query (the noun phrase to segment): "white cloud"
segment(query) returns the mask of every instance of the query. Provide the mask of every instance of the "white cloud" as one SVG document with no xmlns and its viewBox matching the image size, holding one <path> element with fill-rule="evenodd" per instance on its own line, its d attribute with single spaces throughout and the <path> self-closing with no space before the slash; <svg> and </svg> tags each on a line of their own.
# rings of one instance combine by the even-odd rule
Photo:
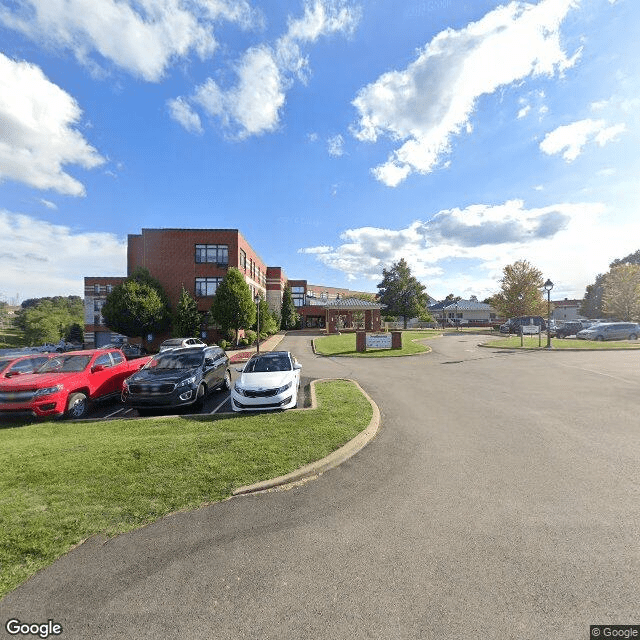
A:
<svg viewBox="0 0 640 640">
<path fill-rule="evenodd" d="M 53 202 L 45 199 L 40 199 L 39 202 L 44 206 L 49 209 L 53 210 L 57 210 L 58 209 L 57 205 Z"/>
<path fill-rule="evenodd" d="M 0 22 L 8 27 L 21 32 L 35 41 L 72 50 L 79 61 L 93 68 L 98 67 L 103 60 L 107 60 L 135 75 L 149 81 L 159 81 L 174 59 L 186 57 L 193 51 L 202 58 L 210 56 L 216 47 L 213 29 L 215 21 L 228 20 L 246 27 L 258 18 L 245 0 L 124 0 L 25 0 L 14 4 L 13 10 L 7 7 L 0 7 Z"/>
<path fill-rule="evenodd" d="M 359 11 L 338 0 L 316 0 L 305 5 L 304 17 L 297 19 L 289 19 L 287 32 L 272 45 L 262 44 L 249 48 L 235 65 L 236 85 L 224 89 L 212 77 L 196 88 L 191 98 L 178 98 L 202 109 L 210 116 L 218 117 L 226 130 L 239 139 L 276 130 L 279 125 L 281 112 L 286 100 L 286 94 L 296 79 L 305 83 L 308 76 L 308 60 L 301 52 L 301 45 L 315 42 L 320 37 L 338 33 L 350 33 L 355 27 L 359 18 Z"/>
<path fill-rule="evenodd" d="M 49 223 L 26 215 L 0 210 L 0 290 L 6 295 L 20 294 L 21 298 L 61 295 L 83 295 L 83 277 L 90 275 L 126 275 L 126 239 L 121 239 L 110 233 L 86 233 L 74 231 L 68 227 Z"/>
<path fill-rule="evenodd" d="M 169 107 L 171 117 L 183 126 L 188 131 L 194 133 L 202 133 L 203 129 L 201 123 L 200 117 L 183 98 L 179 97 L 168 101 L 168 109 Z"/>
<path fill-rule="evenodd" d="M 543 0 L 536 5 L 514 2 L 490 12 L 480 20 L 460 30 L 448 29 L 436 35 L 405 70 L 385 73 L 373 83 L 360 90 L 353 103 L 359 113 L 359 123 L 351 129 L 355 136 L 362 141 L 374 142 L 383 135 L 405 142 L 384 163 L 372 170 L 376 178 L 389 186 L 396 186 L 412 172 L 430 173 L 450 151 L 453 137 L 467 130 L 478 98 L 531 76 L 556 74 L 575 64 L 578 54 L 569 59 L 560 45 L 560 25 L 574 3 L 570 0 Z"/>
<path fill-rule="evenodd" d="M 524 257 L 546 273 L 558 284 L 558 289 L 582 295 L 585 285 L 595 277 L 594 264 L 605 263 L 620 252 L 619 231 L 607 224 L 605 207 L 598 203 L 566 203 L 527 209 L 521 200 L 512 200 L 499 205 L 473 205 L 463 209 L 455 208 L 441 211 L 426 221 L 416 220 L 403 229 L 386 229 L 367 227 L 346 230 L 340 236 L 342 243 L 336 247 L 322 246 L 300 249 L 299 253 L 314 255 L 321 263 L 344 273 L 352 280 L 359 279 L 380 281 L 383 268 L 405 257 L 415 276 L 425 281 L 435 295 L 466 291 L 485 297 L 495 292 L 504 266 Z M 466 265 L 463 271 L 451 265 L 457 261 Z M 592 247 L 591 252 L 584 253 L 584 246 Z"/>
<path fill-rule="evenodd" d="M 547 134 L 540 144 L 540 148 L 546 155 L 553 155 L 561 153 L 563 158 L 568 162 L 575 160 L 581 153 L 585 145 L 591 141 L 596 142 L 600 147 L 615 139 L 620 134 L 625 131 L 626 127 L 623 123 L 609 126 L 605 120 L 585 119 L 561 126 Z"/>
<path fill-rule="evenodd" d="M 32 64 L 12 60 L 0 53 L 0 175 L 0 180 L 12 179 L 39 189 L 52 189 L 64 194 L 82 196 L 85 192 L 84 185 L 64 171 L 64 165 L 74 164 L 88 169 L 103 164 L 104 160 L 74 127 L 79 122 L 82 112 L 76 101 L 59 87 L 48 80 L 39 67 Z"/>
<path fill-rule="evenodd" d="M 344 139 L 342 135 L 338 134 L 337 135 L 330 137 L 327 142 L 328 146 L 328 153 L 333 157 L 341 157 L 344 153 Z"/>
</svg>

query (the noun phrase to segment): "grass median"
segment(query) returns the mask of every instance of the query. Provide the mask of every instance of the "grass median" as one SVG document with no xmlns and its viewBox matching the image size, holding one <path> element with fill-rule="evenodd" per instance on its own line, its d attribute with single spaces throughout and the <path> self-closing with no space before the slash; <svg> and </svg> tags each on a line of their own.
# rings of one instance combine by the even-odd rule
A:
<svg viewBox="0 0 640 640">
<path fill-rule="evenodd" d="M 553 349 L 568 349 L 591 350 L 614 349 L 620 350 L 629 349 L 636 349 L 640 348 L 640 342 L 636 340 L 607 341 L 579 340 L 575 338 L 551 338 L 551 345 Z M 521 336 L 512 336 L 494 340 L 485 343 L 481 346 L 501 348 L 514 348 L 535 349 L 546 348 L 547 340 L 546 335 L 543 334 L 540 347 L 538 336 L 533 337 L 527 336 L 523 337 L 523 343 L 521 347 Z"/>
<path fill-rule="evenodd" d="M 441 330 L 408 330 L 402 332 L 402 349 L 373 349 L 363 352 L 356 352 L 356 333 L 348 333 L 326 336 L 315 339 L 315 347 L 316 353 L 327 356 L 383 357 L 389 357 L 411 355 L 430 351 L 430 347 L 415 341 L 431 338 L 442 334 Z"/>
<path fill-rule="evenodd" d="M 372 406 L 355 385 L 346 381 L 327 381 L 316 384 L 318 409 L 233 416 L 193 416 L 87 422 L 46 422 L 0 431 L 0 597 L 88 537 L 100 533 L 111 536 L 145 525 L 171 512 L 191 509 L 229 497 L 235 488 L 288 473 L 331 453 L 366 428 L 372 418 Z"/>
</svg>

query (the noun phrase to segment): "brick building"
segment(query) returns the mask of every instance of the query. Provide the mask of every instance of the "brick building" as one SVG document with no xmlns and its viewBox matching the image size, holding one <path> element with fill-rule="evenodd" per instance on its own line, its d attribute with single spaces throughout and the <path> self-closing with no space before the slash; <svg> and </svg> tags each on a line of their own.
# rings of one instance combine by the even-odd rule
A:
<svg viewBox="0 0 640 640">
<path fill-rule="evenodd" d="M 289 280 L 281 267 L 269 267 L 255 251 L 237 229 L 142 229 L 141 233 L 128 235 L 127 262 L 127 276 L 139 267 L 144 267 L 159 281 L 168 296 L 172 308 L 176 307 L 183 286 L 194 297 L 202 314 L 210 310 L 215 292 L 230 266 L 238 268 L 243 275 L 254 297 L 257 293 L 266 299 L 270 308 L 280 312 L 284 287 L 288 282 L 291 287 L 293 300 L 303 328 L 324 328 L 326 323 L 325 304 L 330 301 L 351 296 L 358 293 L 345 289 L 307 284 L 307 280 Z M 100 311 L 109 292 L 124 280 L 124 277 L 85 277 L 85 342 L 88 347 L 104 345 L 120 337 L 105 326 Z M 204 338 L 212 341 L 215 337 L 215 330 L 203 326 Z M 154 336 L 153 343 L 157 345 L 165 336 Z"/>
</svg>

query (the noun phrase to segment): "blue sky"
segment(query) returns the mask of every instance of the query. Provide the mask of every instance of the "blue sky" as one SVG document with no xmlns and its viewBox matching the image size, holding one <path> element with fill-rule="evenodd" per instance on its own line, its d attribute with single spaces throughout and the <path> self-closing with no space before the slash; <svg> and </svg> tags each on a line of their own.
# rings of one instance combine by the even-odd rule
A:
<svg viewBox="0 0 640 640">
<path fill-rule="evenodd" d="M 481 299 L 497 291 L 503 266 L 525 258 L 555 283 L 552 298 L 578 297 L 611 262 L 640 248 L 639 198 L 640 6 L 635 0 L 546 0 L 500 4 L 492 0 L 341 1 L 153 0 L 0 0 L 0 297 L 8 300 L 49 295 L 82 295 L 83 276 L 126 275 L 126 235 L 148 227 L 239 228 L 268 265 L 283 266 L 288 276 L 315 283 L 375 291 L 384 267 L 404 257 L 433 297 L 476 295 Z"/>
</svg>

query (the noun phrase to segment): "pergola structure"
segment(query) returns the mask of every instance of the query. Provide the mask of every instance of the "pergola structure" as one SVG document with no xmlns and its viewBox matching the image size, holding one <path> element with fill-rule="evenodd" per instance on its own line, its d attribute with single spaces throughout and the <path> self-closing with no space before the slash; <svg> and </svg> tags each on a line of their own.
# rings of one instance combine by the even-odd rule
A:
<svg viewBox="0 0 640 640">
<path fill-rule="evenodd" d="M 368 301 L 357 298 L 347 298 L 341 299 L 339 298 L 326 303 L 325 307 L 326 321 L 325 325 L 328 334 L 337 333 L 343 330 L 351 330 L 362 329 L 366 331 L 380 331 L 382 327 L 381 314 L 381 310 L 387 305 Z"/>
</svg>

